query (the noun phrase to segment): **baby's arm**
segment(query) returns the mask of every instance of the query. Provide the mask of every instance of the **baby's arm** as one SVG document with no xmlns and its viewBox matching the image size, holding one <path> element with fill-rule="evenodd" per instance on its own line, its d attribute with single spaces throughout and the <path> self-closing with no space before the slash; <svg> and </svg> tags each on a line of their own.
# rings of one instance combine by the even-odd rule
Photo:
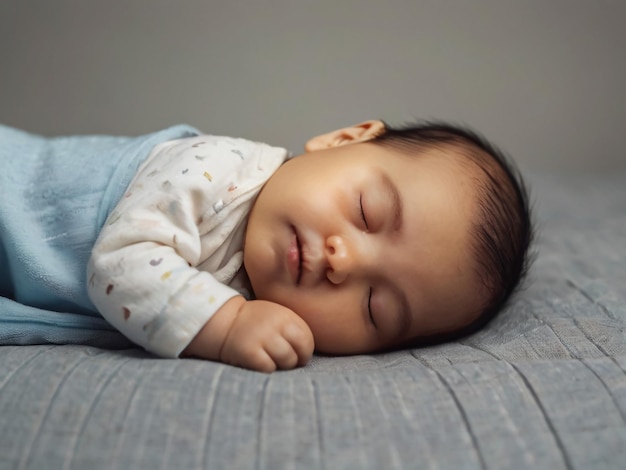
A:
<svg viewBox="0 0 626 470">
<path fill-rule="evenodd" d="M 308 328 L 295 313 L 279 305 L 257 301 L 246 302 L 237 291 L 222 283 L 206 271 L 197 269 L 207 253 L 200 229 L 214 240 L 224 235 L 219 228 L 238 217 L 222 218 L 227 211 L 215 211 L 215 200 L 223 195 L 231 195 L 233 170 L 227 161 L 212 161 L 208 153 L 206 159 L 198 143 L 210 140 L 207 135 L 166 144 L 142 168 L 125 195 L 108 219 L 94 247 L 88 270 L 88 288 L 90 297 L 102 315 L 131 340 L 159 356 L 178 357 L 183 351 L 187 354 L 263 370 L 290 367 L 306 362 L 312 353 L 312 336 Z M 296 362 L 282 346 L 286 341 L 295 352 Z M 225 152 L 237 162 L 241 153 Z M 237 210 L 237 200 L 233 194 L 230 204 Z M 268 355 L 273 362 L 273 367 L 264 355 Z M 229 263 L 221 269 L 230 269 Z M 293 334 L 294 329 L 304 333 Z"/>
</svg>

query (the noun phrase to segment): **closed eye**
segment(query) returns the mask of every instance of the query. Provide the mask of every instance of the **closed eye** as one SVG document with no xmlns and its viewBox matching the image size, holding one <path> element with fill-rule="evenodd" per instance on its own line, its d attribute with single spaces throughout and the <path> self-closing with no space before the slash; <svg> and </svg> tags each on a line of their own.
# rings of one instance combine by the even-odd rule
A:
<svg viewBox="0 0 626 470">
<path fill-rule="evenodd" d="M 359 200 L 359 205 L 360 209 L 361 217 L 364 223 L 366 230 L 369 230 L 369 228 L 366 217 L 363 207 L 362 200 L 362 195 L 360 195 Z"/>
<path fill-rule="evenodd" d="M 370 319 L 375 328 L 376 328 L 376 322 L 375 322 L 371 307 L 371 303 L 373 291 L 374 290 L 370 287 L 368 295 L 367 307 Z"/>
</svg>

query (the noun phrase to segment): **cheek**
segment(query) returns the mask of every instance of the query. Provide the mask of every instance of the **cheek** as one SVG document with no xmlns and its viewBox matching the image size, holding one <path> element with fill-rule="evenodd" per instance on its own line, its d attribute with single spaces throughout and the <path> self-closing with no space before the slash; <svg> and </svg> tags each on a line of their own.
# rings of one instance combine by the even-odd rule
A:
<svg viewBox="0 0 626 470">
<path fill-rule="evenodd" d="M 262 281 L 261 290 L 257 293 L 257 297 L 280 304 L 292 310 L 305 321 L 309 327 L 313 330 L 328 328 L 332 323 L 333 313 L 329 310 L 328 299 L 322 294 L 315 295 L 310 291 L 298 290 L 298 288 L 290 288 L 271 281 L 265 277 Z"/>
<path fill-rule="evenodd" d="M 267 277 L 267 269 L 271 264 L 270 255 L 269 251 L 257 237 L 250 237 L 246 242 L 244 248 L 244 256 L 243 261 L 246 272 L 254 288 L 258 283 Z"/>
<path fill-rule="evenodd" d="M 312 324 L 320 321 L 322 316 L 318 313 L 325 310 L 314 300 L 307 295 L 299 292 L 297 288 L 288 288 L 268 282 L 266 292 L 268 296 L 267 300 L 273 301 L 286 307 L 294 311 L 299 316 L 311 327 Z"/>
<path fill-rule="evenodd" d="M 338 296 L 321 294 L 305 298 L 298 296 L 291 298 L 288 307 L 295 311 L 305 322 L 312 331 L 315 341 L 316 350 L 323 353 L 336 354 L 347 354 L 360 352 L 364 349 L 367 337 L 361 315 L 350 303 Z"/>
</svg>

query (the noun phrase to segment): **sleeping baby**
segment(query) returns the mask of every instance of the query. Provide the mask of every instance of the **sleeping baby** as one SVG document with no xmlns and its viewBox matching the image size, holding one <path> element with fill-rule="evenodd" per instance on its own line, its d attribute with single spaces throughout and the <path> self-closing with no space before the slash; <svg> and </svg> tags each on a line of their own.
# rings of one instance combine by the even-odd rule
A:
<svg viewBox="0 0 626 470">
<path fill-rule="evenodd" d="M 243 139 L 205 135 L 188 126 L 177 126 L 138 138 L 87 136 L 48 139 L 0 126 L 0 295 L 0 344 L 88 344 L 106 347 L 127 347 L 130 341 L 161 357 L 197 357 L 266 372 L 305 365 L 315 351 L 332 355 L 360 354 L 451 340 L 480 329 L 503 307 L 526 273 L 532 232 L 527 197 L 520 175 L 498 150 L 472 131 L 444 123 L 425 122 L 395 129 L 376 119 L 318 136 L 307 142 L 304 154 L 293 158 L 286 150 Z"/>
</svg>

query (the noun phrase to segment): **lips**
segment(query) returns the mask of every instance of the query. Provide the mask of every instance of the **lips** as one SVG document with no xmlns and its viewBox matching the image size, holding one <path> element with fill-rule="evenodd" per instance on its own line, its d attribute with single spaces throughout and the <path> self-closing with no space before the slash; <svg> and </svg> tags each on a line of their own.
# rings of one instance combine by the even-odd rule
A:
<svg viewBox="0 0 626 470">
<path fill-rule="evenodd" d="M 290 275 L 296 285 L 299 285 L 302 272 L 302 251 L 300 241 L 296 231 L 294 227 L 292 227 L 292 235 L 287 252 L 287 267 Z"/>
</svg>

